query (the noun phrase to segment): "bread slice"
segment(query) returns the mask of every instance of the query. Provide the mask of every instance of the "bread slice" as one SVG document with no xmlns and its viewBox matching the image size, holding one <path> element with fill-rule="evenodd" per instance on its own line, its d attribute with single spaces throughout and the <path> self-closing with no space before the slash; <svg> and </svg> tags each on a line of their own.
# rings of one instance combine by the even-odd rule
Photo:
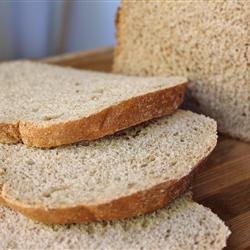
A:
<svg viewBox="0 0 250 250">
<path fill-rule="evenodd" d="M 9 209 L 0 206 L 0 248 L 5 249 L 104 249 L 178 249 L 200 249 L 215 250 L 224 248 L 226 245 L 226 240 L 230 233 L 229 229 L 225 225 L 217 216 L 208 209 L 192 201 L 186 195 L 176 201 L 168 207 L 148 215 L 141 216 L 135 219 L 123 220 L 109 223 L 99 222 L 86 225 L 60 225 L 48 226 L 29 220 Z"/>
<path fill-rule="evenodd" d="M 2 170 L 0 177 L 1 196 L 7 205 L 36 220 L 48 223 L 81 223 L 99 220 L 109 220 L 130 217 L 155 210 L 164 206 L 171 201 L 186 189 L 196 168 L 209 154 L 215 146 L 217 141 L 216 124 L 214 120 L 188 111 L 179 110 L 175 114 L 123 131 L 118 134 L 95 141 L 47 150 L 27 147 L 21 144 L 13 145 L 0 144 L 0 159 Z"/>
<path fill-rule="evenodd" d="M 1 102 L 0 109 L 0 143 L 15 143 L 21 141 L 27 145 L 47 148 L 75 142 L 82 140 L 93 140 L 156 117 L 169 114 L 176 110 L 182 101 L 187 79 L 183 77 L 151 77 L 147 78 L 129 77 L 119 75 L 73 69 L 26 61 L 0 63 L 0 98 Z"/>
<path fill-rule="evenodd" d="M 249 20 L 250 6 L 249 1 L 209 1 L 203 0 L 199 1 L 122 1 L 117 20 L 117 44 L 114 63 L 114 72 L 130 75 L 141 75 L 139 76 L 180 74 L 189 77 L 188 91 L 192 107 L 215 119 L 218 123 L 218 128 L 220 132 L 245 140 L 250 141 L 250 49 Z"/>
</svg>

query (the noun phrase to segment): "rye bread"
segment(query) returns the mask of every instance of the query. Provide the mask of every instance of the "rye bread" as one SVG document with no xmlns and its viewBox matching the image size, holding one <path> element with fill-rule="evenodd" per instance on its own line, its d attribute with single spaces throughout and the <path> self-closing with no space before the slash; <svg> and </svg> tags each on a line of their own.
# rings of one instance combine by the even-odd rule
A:
<svg viewBox="0 0 250 250">
<path fill-rule="evenodd" d="M 1 168 L 0 183 L 1 195 L 5 204 L 36 220 L 48 223 L 82 223 L 90 221 L 119 219 L 131 217 L 158 209 L 169 203 L 189 186 L 194 172 L 202 161 L 207 157 L 216 145 L 217 139 L 216 122 L 210 118 L 187 111 L 179 110 L 172 115 L 161 118 L 136 127 L 131 128 L 114 135 L 95 141 L 84 142 L 77 144 L 48 150 L 35 148 L 28 148 L 22 144 L 12 145 L 0 144 L 0 156 Z"/>
<path fill-rule="evenodd" d="M 30 146 L 47 148 L 77 142 L 83 140 L 93 140 L 148 120 L 157 117 L 174 112 L 182 102 L 187 79 L 183 77 L 153 77 L 149 78 L 129 77 L 114 74 L 74 69 L 28 61 L 15 61 L 0 64 L 0 143 L 13 143 L 22 142 Z"/>
</svg>

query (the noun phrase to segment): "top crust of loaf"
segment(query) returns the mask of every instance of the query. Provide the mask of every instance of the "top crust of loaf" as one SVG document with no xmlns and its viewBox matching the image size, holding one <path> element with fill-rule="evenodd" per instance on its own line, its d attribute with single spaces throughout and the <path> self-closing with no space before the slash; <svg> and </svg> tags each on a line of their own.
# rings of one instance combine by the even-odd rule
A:
<svg viewBox="0 0 250 250">
<path fill-rule="evenodd" d="M 21 141 L 30 146 L 45 147 L 52 147 L 84 140 L 93 140 L 156 117 L 170 114 L 177 109 L 182 102 L 187 79 L 183 77 L 133 77 L 67 68 L 26 61 L 19 61 L 0 64 L 0 84 L 1 88 L 0 97 L 1 101 L 0 110 L 0 143 L 13 143 Z"/>
<path fill-rule="evenodd" d="M 189 196 L 184 196 L 178 199 L 167 208 L 158 211 L 132 219 L 122 220 L 114 222 L 105 222 L 91 223 L 87 225 L 61 225 L 47 226 L 39 223 L 35 223 L 14 212 L 4 207 L 0 207 L 0 248 L 5 249 L 9 248 L 14 249 L 107 249 L 143 249 L 147 250 L 152 249 L 208 249 L 219 250 L 226 246 L 226 240 L 230 232 L 223 222 L 213 213 L 208 209 L 190 200 Z"/>
<path fill-rule="evenodd" d="M 194 172 L 199 165 L 209 154 L 215 146 L 217 141 L 216 124 L 214 120 L 188 111 L 179 110 L 172 115 L 126 130 L 115 135 L 92 142 L 86 142 L 74 145 L 47 150 L 28 148 L 22 144 L 14 145 L 0 145 L 0 161 L 3 167 L 0 177 L 0 187 L 2 186 L 2 197 L 6 204 L 34 219 L 48 223 L 78 223 L 96 220 L 107 220 L 130 217 L 157 209 L 167 204 L 187 188 Z"/>
</svg>

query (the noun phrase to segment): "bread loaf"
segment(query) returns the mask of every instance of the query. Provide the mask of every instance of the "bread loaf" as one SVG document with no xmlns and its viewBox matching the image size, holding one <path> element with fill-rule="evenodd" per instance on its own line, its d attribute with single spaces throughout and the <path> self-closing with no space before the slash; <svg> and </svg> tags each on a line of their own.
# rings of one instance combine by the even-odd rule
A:
<svg viewBox="0 0 250 250">
<path fill-rule="evenodd" d="M 249 1 L 240 0 L 236 1 L 146 1 L 122 1 L 117 20 L 117 45 L 115 53 L 114 71 L 129 75 L 152 76 L 179 74 L 187 76 L 190 80 L 188 87 L 189 106 L 215 119 L 218 123 L 218 128 L 220 132 L 245 140 L 250 141 L 250 51 L 249 20 L 250 6 Z"/>
</svg>

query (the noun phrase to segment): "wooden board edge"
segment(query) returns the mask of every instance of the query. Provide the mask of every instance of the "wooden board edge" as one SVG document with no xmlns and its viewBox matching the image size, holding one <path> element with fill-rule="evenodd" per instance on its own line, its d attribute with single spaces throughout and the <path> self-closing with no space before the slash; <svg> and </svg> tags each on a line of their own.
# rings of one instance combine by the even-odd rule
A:
<svg viewBox="0 0 250 250">
<path fill-rule="evenodd" d="M 100 57 L 107 56 L 112 56 L 113 54 L 113 47 L 111 46 L 107 47 L 104 47 L 95 49 L 80 51 L 71 53 L 67 53 L 59 55 L 48 57 L 44 58 L 40 60 L 41 62 L 50 63 L 56 63 L 54 64 L 61 63 L 66 63 L 67 61 L 71 61 L 77 59 L 83 59 L 88 60 L 92 58 L 93 57 L 95 57 L 94 59 L 96 59 L 96 57 Z"/>
</svg>

